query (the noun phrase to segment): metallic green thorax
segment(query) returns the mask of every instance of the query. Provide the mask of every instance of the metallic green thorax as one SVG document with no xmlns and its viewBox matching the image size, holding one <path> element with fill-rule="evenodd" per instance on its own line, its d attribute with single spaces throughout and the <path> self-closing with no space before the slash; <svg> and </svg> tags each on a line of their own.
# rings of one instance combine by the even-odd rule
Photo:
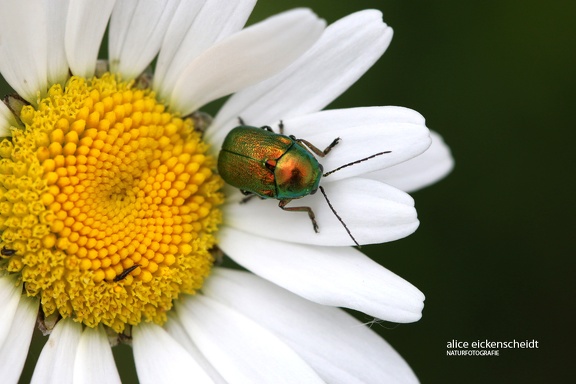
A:
<svg viewBox="0 0 576 384">
<path fill-rule="evenodd" d="M 240 126 L 233 129 L 225 139 L 218 160 L 218 170 L 221 176 L 227 183 L 244 191 L 251 192 L 264 198 L 274 198 L 279 200 L 299 198 L 316 192 L 322 175 L 322 167 L 308 149 L 291 137 L 278 134 L 259 128 L 247 126 Z"/>
</svg>

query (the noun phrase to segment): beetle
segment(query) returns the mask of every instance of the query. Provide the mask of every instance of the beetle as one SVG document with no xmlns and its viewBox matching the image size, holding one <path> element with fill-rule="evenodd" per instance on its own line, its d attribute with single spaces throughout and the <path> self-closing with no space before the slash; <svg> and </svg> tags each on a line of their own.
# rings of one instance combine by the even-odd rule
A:
<svg viewBox="0 0 576 384">
<path fill-rule="evenodd" d="M 7 247 L 5 246 L 4 245 L 0 251 L 0 252 L 2 256 L 11 256 L 15 254 L 16 252 L 16 250 L 12 249 L 5 248 Z"/>
<path fill-rule="evenodd" d="M 287 136 L 283 134 L 284 125 L 281 120 L 279 127 L 280 133 L 276 133 L 268 126 L 259 127 L 248 126 L 240 119 L 240 125 L 230 131 L 224 141 L 218 159 L 218 171 L 221 177 L 229 184 L 239 189 L 245 195 L 250 197 L 255 195 L 265 199 L 275 199 L 279 200 L 278 206 L 285 211 L 298 211 L 307 212 L 316 233 L 318 233 L 318 227 L 313 210 L 307 206 L 286 207 L 292 200 L 316 193 L 319 188 L 330 208 L 356 245 L 359 245 L 328 199 L 323 187 L 319 185 L 321 178 L 347 167 L 390 152 L 386 151 L 343 165 L 327 173 L 323 173 L 323 167 L 314 156 L 324 157 L 340 142 L 340 138 L 335 139 L 323 151 L 306 140 L 297 138 L 293 135 Z"/>
</svg>

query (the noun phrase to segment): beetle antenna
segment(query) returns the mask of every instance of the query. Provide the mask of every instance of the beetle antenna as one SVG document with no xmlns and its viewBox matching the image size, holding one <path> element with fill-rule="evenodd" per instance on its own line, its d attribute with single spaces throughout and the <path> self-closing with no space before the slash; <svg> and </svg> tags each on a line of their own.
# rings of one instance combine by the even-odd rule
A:
<svg viewBox="0 0 576 384">
<path fill-rule="evenodd" d="M 345 223 L 335 210 L 328 198 L 322 186 L 318 186 L 327 203 L 329 207 L 336 217 L 338 219 L 345 229 L 350 237 L 353 241 L 359 248 L 361 247 L 359 243 L 358 243 Z"/>
<path fill-rule="evenodd" d="M 330 171 L 323 174 L 323 178 L 338 171 L 344 168 L 357 164 L 376 157 L 385 154 L 391 153 L 391 151 L 385 151 L 383 152 L 377 153 L 368 157 L 348 163 L 341 166 L 335 169 Z"/>
</svg>

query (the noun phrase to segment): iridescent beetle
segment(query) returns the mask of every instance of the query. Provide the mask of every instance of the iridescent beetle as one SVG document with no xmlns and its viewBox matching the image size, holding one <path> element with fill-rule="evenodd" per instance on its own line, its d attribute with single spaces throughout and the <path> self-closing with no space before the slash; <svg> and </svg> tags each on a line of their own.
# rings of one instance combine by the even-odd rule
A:
<svg viewBox="0 0 576 384">
<path fill-rule="evenodd" d="M 218 159 L 218 170 L 221 177 L 229 184 L 240 189 L 242 193 L 249 196 L 256 195 L 265 199 L 275 199 L 280 200 L 278 206 L 285 211 L 300 211 L 307 212 L 316 233 L 318 233 L 318 225 L 313 211 L 309 206 L 286 207 L 291 201 L 315 193 L 319 188 L 330 208 L 356 245 L 359 245 L 344 222 L 333 207 L 320 183 L 320 179 L 344 168 L 390 152 L 386 151 L 343 165 L 327 173 L 323 173 L 323 167 L 314 156 L 325 157 L 339 142 L 341 138 L 336 138 L 323 151 L 306 140 L 297 138 L 293 135 L 287 136 L 283 134 L 283 125 L 280 121 L 280 134 L 275 133 L 268 125 L 260 128 L 246 125 L 240 120 L 241 125 L 231 130 L 225 138 Z"/>
</svg>

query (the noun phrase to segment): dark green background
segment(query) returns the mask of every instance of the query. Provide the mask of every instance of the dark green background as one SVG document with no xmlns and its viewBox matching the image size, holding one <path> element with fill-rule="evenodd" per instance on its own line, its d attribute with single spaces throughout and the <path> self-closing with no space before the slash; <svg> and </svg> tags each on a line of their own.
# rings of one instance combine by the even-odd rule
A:
<svg viewBox="0 0 576 384">
<path fill-rule="evenodd" d="M 415 109 L 426 117 L 428 126 L 442 134 L 452 150 L 456 163 L 453 173 L 438 184 L 413 194 L 422 225 L 414 235 L 394 243 L 363 247 L 366 253 L 422 290 L 427 298 L 422 320 L 413 324 L 376 323 L 372 326 L 402 354 L 423 382 L 462 383 L 547 383 L 565 379 L 573 370 L 573 320 L 575 292 L 575 207 L 573 195 L 573 141 L 576 76 L 576 1 L 524 1 L 496 0 L 477 2 L 451 1 L 275 1 L 265 0 L 258 2 L 250 23 L 295 6 L 309 6 L 329 22 L 361 9 L 378 8 L 395 31 L 392 44 L 382 59 L 357 83 L 328 108 L 374 105 L 400 105 Z M 446 357 L 446 343 L 453 339 L 470 342 L 480 340 L 502 341 L 533 339 L 539 341 L 539 349 L 501 350 L 498 357 Z M 131 365 L 130 361 L 119 364 L 123 370 Z"/>
<path fill-rule="evenodd" d="M 477 2 L 457 1 L 318 1 L 260 1 L 254 15 L 257 19 L 293 6 L 309 6 L 329 22 L 361 9 L 374 8 L 382 10 L 385 22 L 394 28 L 394 37 L 388 51 L 368 73 L 329 108 L 371 105 L 400 105 L 415 109 L 426 117 L 428 127 L 441 133 L 451 148 L 456 162 L 454 171 L 440 183 L 413 194 L 422 224 L 415 234 L 397 242 L 363 248 L 366 253 L 422 290 L 427 297 L 422 321 L 406 325 L 376 324 L 372 326 L 402 354 L 423 382 L 454 383 L 550 383 L 573 376 L 574 344 L 573 320 L 575 295 L 576 213 L 572 187 L 574 183 L 574 111 L 576 107 L 576 1 L 521 1 L 499 0 Z M 540 342 L 537 350 L 501 350 L 498 357 L 446 357 L 446 343 L 453 339 L 471 342 L 479 339 L 497 341 L 535 339 Z"/>
</svg>

